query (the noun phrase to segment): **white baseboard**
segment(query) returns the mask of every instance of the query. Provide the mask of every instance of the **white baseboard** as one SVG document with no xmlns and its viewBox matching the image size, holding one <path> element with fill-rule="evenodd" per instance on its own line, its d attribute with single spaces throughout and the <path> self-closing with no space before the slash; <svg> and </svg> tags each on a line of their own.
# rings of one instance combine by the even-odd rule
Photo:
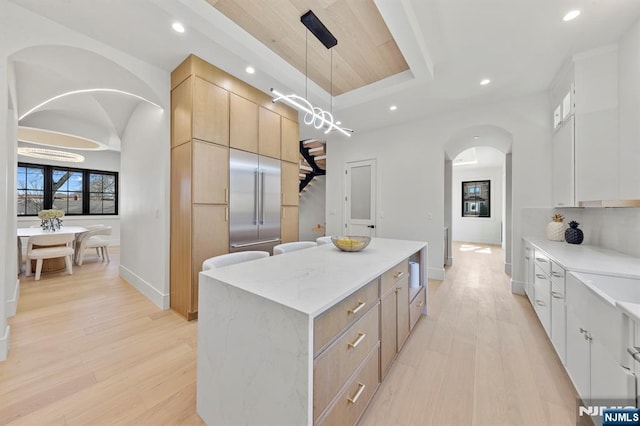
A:
<svg viewBox="0 0 640 426">
<path fill-rule="evenodd" d="M 505 263 L 504 270 L 507 275 L 511 275 L 512 271 L 512 264 L 510 263 Z"/>
<path fill-rule="evenodd" d="M 427 269 L 428 273 L 428 278 L 431 279 L 440 280 L 444 280 L 445 276 L 445 272 L 443 268 L 442 269 L 434 268 L 429 268 Z"/>
<path fill-rule="evenodd" d="M 149 283 L 134 273 L 124 266 L 120 265 L 120 276 L 124 279 L 161 309 L 169 309 L 169 294 L 164 294 L 160 292 Z"/>
<path fill-rule="evenodd" d="M 0 361 L 4 361 L 7 360 L 10 343 L 10 326 L 7 325 L 7 326 L 4 332 L 4 335 L 0 337 Z"/>
<path fill-rule="evenodd" d="M 511 293 L 523 295 L 525 295 L 525 283 L 511 279 L 510 282 Z"/>
<path fill-rule="evenodd" d="M 8 318 L 15 316 L 17 311 L 17 307 L 20 291 L 20 282 L 19 278 L 16 282 L 14 293 L 12 298 L 6 301 L 6 313 Z"/>
</svg>

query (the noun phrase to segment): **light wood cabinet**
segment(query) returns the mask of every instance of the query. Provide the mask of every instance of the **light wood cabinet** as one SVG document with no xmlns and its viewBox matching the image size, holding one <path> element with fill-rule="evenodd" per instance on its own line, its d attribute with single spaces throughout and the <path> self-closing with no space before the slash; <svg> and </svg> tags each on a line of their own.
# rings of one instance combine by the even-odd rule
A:
<svg viewBox="0 0 640 426">
<path fill-rule="evenodd" d="M 281 161 L 281 173 L 282 203 L 283 205 L 296 206 L 299 204 L 299 180 L 298 178 L 299 168 L 298 164 Z"/>
<path fill-rule="evenodd" d="M 294 242 L 299 240 L 299 212 L 297 206 L 281 206 L 281 242 L 284 243 L 290 242 Z"/>
<path fill-rule="evenodd" d="M 281 118 L 278 114 L 263 107 L 259 107 L 258 128 L 258 154 L 267 156 L 280 159 L 281 141 Z"/>
<path fill-rule="evenodd" d="M 229 157 L 229 153 L 228 148 L 213 144 L 194 140 L 193 145 L 193 178 L 192 182 L 193 190 L 192 194 L 193 198 L 193 203 L 228 204 Z"/>
<path fill-rule="evenodd" d="M 249 100 L 232 93 L 230 95 L 230 147 L 254 153 L 258 153 L 258 106 Z"/>
<path fill-rule="evenodd" d="M 199 77 L 195 77 L 193 101 L 193 138 L 214 143 L 229 146 L 229 94 L 226 90 L 215 85 Z"/>
<path fill-rule="evenodd" d="M 393 360 L 403 345 L 410 332 L 409 303 L 409 278 L 407 274 L 402 274 L 395 279 L 387 292 L 382 295 L 381 304 L 381 360 L 380 369 L 382 378 L 386 375 Z M 384 275 L 382 282 L 385 283 Z M 385 285 L 383 283 L 382 288 L 384 289 Z"/>
<path fill-rule="evenodd" d="M 299 127 L 297 122 L 282 117 L 281 124 L 281 156 L 282 160 L 298 164 L 299 162 L 300 151 L 299 144 Z"/>
<path fill-rule="evenodd" d="M 190 320 L 197 318 L 199 273 L 204 259 L 229 252 L 228 208 L 229 196 L 229 146 L 254 153 L 260 152 L 271 157 L 280 158 L 282 131 L 281 117 L 287 121 L 287 135 L 297 135 L 297 111 L 281 104 L 273 104 L 270 96 L 225 73 L 221 70 L 192 55 L 176 68 L 171 75 L 171 184 L 170 263 L 170 307 Z M 282 211 L 283 221 L 283 237 L 290 241 L 298 241 L 298 203 Z M 287 178 L 294 182 L 280 182 L 289 189 L 298 184 L 298 178 L 287 169 Z"/>
</svg>

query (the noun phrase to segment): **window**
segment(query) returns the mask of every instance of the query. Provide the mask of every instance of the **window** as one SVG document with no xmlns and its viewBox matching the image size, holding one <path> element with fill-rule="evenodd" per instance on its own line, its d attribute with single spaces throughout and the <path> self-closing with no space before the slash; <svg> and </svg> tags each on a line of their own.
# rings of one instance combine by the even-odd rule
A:
<svg viewBox="0 0 640 426">
<path fill-rule="evenodd" d="M 486 180 L 482 181 L 472 181 L 462 182 L 462 217 L 490 217 L 490 180 Z"/>
<path fill-rule="evenodd" d="M 19 163 L 17 175 L 18 216 L 30 216 L 37 215 L 39 210 L 46 209 L 56 209 L 64 211 L 66 215 L 116 215 L 118 211 L 118 173 L 80 169 L 63 168 L 54 166 Z"/>
<path fill-rule="evenodd" d="M 43 210 L 44 200 L 44 167 L 35 165 L 19 165 L 17 169 L 17 209 L 18 215 L 37 215 L 38 211 Z"/>
</svg>

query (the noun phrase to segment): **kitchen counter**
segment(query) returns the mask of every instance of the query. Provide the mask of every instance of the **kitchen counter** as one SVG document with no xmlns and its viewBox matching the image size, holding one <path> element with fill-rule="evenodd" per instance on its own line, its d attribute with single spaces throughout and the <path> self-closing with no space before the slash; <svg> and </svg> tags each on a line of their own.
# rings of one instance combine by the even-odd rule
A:
<svg viewBox="0 0 640 426">
<path fill-rule="evenodd" d="M 594 246 L 569 244 L 565 242 L 560 242 L 550 241 L 543 238 L 536 238 L 524 237 L 524 240 L 539 248 L 546 253 L 554 260 L 570 271 L 630 278 L 640 279 L 640 258 L 631 256 L 615 251 Z"/>
<path fill-rule="evenodd" d="M 197 378 L 197 411 L 207 424 L 249 424 L 310 425 L 314 423 L 314 369 L 318 347 L 314 347 L 316 318 L 334 306 L 342 308 L 343 300 L 359 290 L 374 288 L 373 301 L 353 300 L 358 309 L 347 311 L 356 317 L 366 311 L 378 315 L 380 295 L 378 277 L 410 258 L 419 262 L 422 297 L 418 313 L 426 314 L 427 258 L 427 243 L 376 238 L 362 252 L 342 252 L 329 244 L 199 273 L 199 286 Z M 367 359 L 374 359 L 376 373 L 379 341 L 377 321 L 373 321 L 376 332 L 362 332 L 359 342 L 366 338 L 378 341 Z M 378 386 L 366 385 L 368 394 L 367 401 Z M 375 287 L 367 286 L 375 279 Z"/>
</svg>

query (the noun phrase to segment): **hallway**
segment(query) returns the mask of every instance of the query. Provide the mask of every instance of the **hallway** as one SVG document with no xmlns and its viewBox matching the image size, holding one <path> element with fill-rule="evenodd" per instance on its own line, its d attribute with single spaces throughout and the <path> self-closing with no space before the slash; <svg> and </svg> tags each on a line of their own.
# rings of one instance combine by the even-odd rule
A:
<svg viewBox="0 0 640 426">
<path fill-rule="evenodd" d="M 360 424 L 385 426 L 394 425 L 492 425 L 575 425 L 576 393 L 553 348 L 526 297 L 509 293 L 509 277 L 503 273 L 504 254 L 499 246 L 454 242 L 453 249 L 454 265 L 447 268 L 445 281 L 430 281 L 428 300 L 429 314 L 421 320 L 372 402 Z"/>
</svg>

